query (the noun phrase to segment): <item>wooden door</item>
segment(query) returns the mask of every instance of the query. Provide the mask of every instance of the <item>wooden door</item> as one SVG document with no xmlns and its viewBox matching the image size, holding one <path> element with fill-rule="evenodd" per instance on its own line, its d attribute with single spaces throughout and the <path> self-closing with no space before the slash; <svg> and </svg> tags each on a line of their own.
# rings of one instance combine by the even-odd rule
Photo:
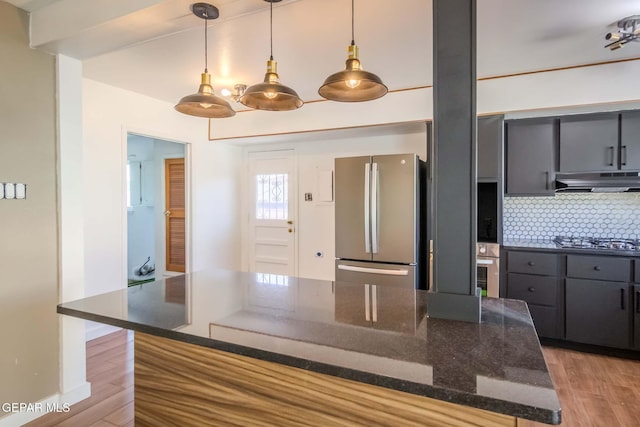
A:
<svg viewBox="0 0 640 427">
<path fill-rule="evenodd" d="M 165 217 L 166 265 L 166 270 L 176 272 L 185 272 L 186 245 L 185 218 L 185 171 L 184 158 L 165 159 Z"/>
</svg>

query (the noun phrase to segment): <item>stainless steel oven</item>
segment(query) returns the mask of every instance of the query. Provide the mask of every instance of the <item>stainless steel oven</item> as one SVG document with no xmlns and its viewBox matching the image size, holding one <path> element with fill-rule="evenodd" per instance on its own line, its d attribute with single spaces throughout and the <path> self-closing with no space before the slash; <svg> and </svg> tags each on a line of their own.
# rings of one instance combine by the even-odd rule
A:
<svg viewBox="0 0 640 427">
<path fill-rule="evenodd" d="M 482 295 L 485 296 L 499 298 L 499 285 L 500 267 L 499 269 L 500 248 L 499 244 L 491 243 L 478 242 L 476 250 L 477 266 L 477 286 L 482 289 Z"/>
</svg>

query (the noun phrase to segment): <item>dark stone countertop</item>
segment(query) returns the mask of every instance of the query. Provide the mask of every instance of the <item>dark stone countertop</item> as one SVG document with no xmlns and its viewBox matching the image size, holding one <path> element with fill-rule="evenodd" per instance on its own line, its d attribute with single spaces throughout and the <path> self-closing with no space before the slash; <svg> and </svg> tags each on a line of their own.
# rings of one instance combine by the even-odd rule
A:
<svg viewBox="0 0 640 427">
<path fill-rule="evenodd" d="M 148 283 L 59 305 L 59 313 L 305 369 L 370 384 L 550 424 L 560 424 L 560 404 L 546 365 L 526 303 L 514 300 L 483 298 L 481 324 L 427 318 L 426 313 L 426 292 L 409 288 L 376 286 L 376 303 L 365 308 L 366 285 L 213 269 Z"/>
<path fill-rule="evenodd" d="M 551 252 L 555 252 L 561 254 L 571 254 L 594 255 L 610 256 L 633 257 L 640 257 L 640 251 L 626 250 L 599 249 L 597 248 L 564 248 L 560 246 L 552 240 L 542 239 L 537 240 L 505 240 L 502 246 L 506 249 L 525 250 Z"/>
</svg>

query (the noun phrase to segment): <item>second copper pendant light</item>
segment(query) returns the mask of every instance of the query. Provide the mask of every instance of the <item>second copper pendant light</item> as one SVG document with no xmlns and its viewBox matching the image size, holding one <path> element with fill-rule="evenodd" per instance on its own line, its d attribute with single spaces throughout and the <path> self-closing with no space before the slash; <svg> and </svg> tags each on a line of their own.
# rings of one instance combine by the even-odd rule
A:
<svg viewBox="0 0 640 427">
<path fill-rule="evenodd" d="M 273 3 L 282 1 L 280 0 L 263 0 L 270 3 L 270 57 L 267 63 L 267 71 L 263 82 L 250 86 L 240 98 L 239 102 L 250 108 L 271 111 L 282 111 L 293 110 L 301 107 L 303 102 L 294 90 L 280 83 L 277 71 L 277 64 L 273 57 Z"/>
</svg>

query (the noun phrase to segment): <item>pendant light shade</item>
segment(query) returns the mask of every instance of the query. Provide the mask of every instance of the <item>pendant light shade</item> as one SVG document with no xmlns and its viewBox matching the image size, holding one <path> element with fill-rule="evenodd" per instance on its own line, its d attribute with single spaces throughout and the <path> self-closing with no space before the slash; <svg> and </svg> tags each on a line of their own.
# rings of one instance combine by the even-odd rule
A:
<svg viewBox="0 0 640 427">
<path fill-rule="evenodd" d="M 211 76 L 208 72 L 207 63 L 207 20 L 215 19 L 219 16 L 218 9 L 214 6 L 204 3 L 197 3 L 192 5 L 192 12 L 197 16 L 205 20 L 205 69 L 201 76 L 201 83 L 197 93 L 185 96 L 179 102 L 174 108 L 178 111 L 182 113 L 194 116 L 208 118 L 224 118 L 234 116 L 236 113 L 227 101 L 220 97 L 216 96 L 211 85 Z"/>
<path fill-rule="evenodd" d="M 351 44 L 348 48 L 348 58 L 346 61 L 346 69 L 333 74 L 328 77 L 318 91 L 319 95 L 329 100 L 344 102 L 359 102 L 373 100 L 384 96 L 389 90 L 378 76 L 370 72 L 364 71 L 359 60 L 359 51 L 354 39 L 354 0 L 352 0 L 352 39 Z"/>
<path fill-rule="evenodd" d="M 248 88 L 240 99 L 240 102 L 245 106 L 256 109 L 272 111 L 284 111 L 296 109 L 302 106 L 303 102 L 294 90 L 280 83 L 277 71 L 277 62 L 271 59 L 267 63 L 267 71 L 265 75 L 264 82 L 253 85 Z"/>
<path fill-rule="evenodd" d="M 270 58 L 267 62 L 267 71 L 263 82 L 250 86 L 240 98 L 240 103 L 250 108 L 261 110 L 274 111 L 282 111 L 293 110 L 301 107 L 304 103 L 293 89 L 280 83 L 277 71 L 277 64 L 273 57 L 273 3 L 282 0 L 264 0 L 270 3 L 270 25 L 271 47 L 271 54 Z"/>
</svg>

